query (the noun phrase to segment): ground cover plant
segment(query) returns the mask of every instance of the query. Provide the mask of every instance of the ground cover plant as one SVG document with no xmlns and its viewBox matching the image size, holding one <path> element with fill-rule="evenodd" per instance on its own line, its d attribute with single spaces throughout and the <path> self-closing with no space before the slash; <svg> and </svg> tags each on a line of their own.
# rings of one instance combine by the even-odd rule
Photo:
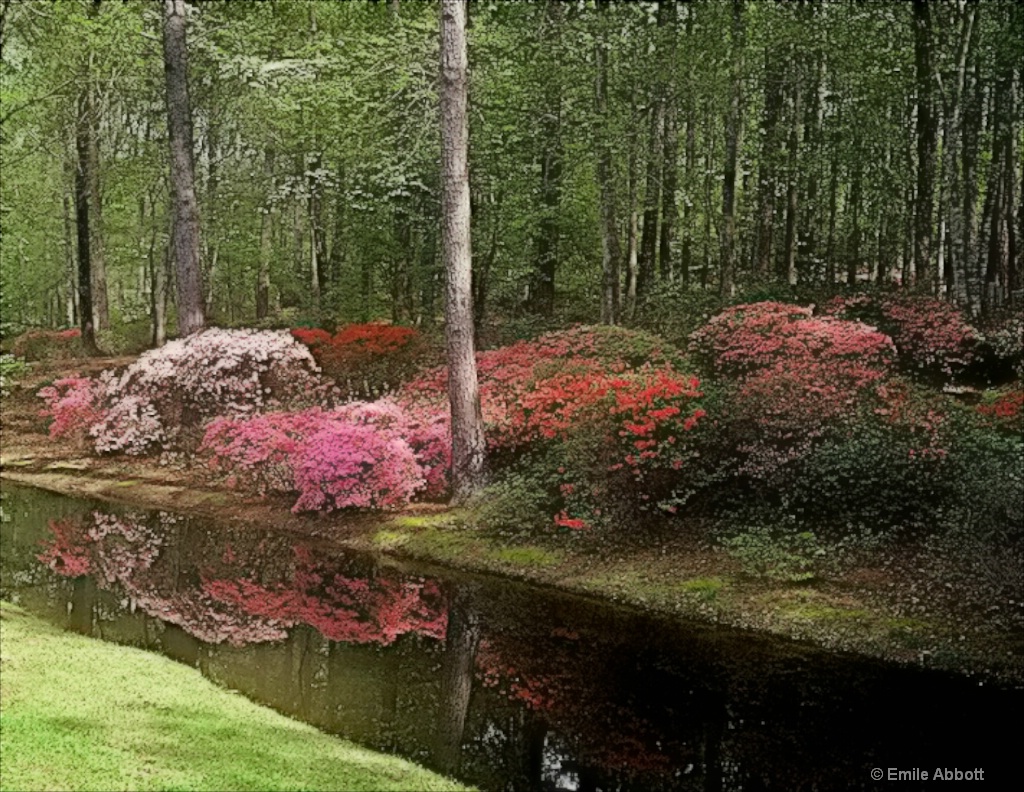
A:
<svg viewBox="0 0 1024 792">
<path fill-rule="evenodd" d="M 57 630 L 7 603 L 0 604 L 4 681 L 0 701 L 3 767 L 0 790 L 100 789 L 369 790 L 453 790 L 466 788 L 400 759 L 374 753 L 287 718 L 209 682 L 195 670 L 158 655 Z"/>
</svg>

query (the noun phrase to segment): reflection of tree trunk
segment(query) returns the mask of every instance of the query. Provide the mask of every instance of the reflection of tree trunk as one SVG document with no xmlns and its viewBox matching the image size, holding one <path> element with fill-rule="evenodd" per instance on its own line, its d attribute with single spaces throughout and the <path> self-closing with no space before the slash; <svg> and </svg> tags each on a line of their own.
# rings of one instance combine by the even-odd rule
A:
<svg viewBox="0 0 1024 792">
<path fill-rule="evenodd" d="M 720 792 L 723 788 L 722 757 L 721 752 L 727 718 L 726 707 L 724 697 L 711 693 L 707 713 L 705 717 L 703 762 L 704 768 L 705 792 Z"/>
<path fill-rule="evenodd" d="M 74 579 L 72 592 L 71 607 L 68 619 L 69 628 L 74 631 L 86 635 L 91 635 L 92 631 L 94 612 L 97 604 L 98 590 L 94 579 L 87 576 L 82 576 Z"/>
<path fill-rule="evenodd" d="M 450 600 L 444 659 L 442 663 L 442 676 L 439 721 L 439 740 L 438 763 L 445 773 L 454 774 L 458 769 L 465 724 L 470 702 L 474 669 L 474 661 L 480 637 L 479 615 L 472 608 L 472 591 L 466 586 L 456 586 Z"/>
<path fill-rule="evenodd" d="M 527 792 L 543 788 L 543 750 L 548 729 L 544 720 L 528 708 L 522 711 L 515 720 L 515 727 L 512 731 L 513 739 L 518 732 L 519 739 L 514 743 L 515 755 L 515 766 L 510 785 L 512 792 Z"/>
</svg>

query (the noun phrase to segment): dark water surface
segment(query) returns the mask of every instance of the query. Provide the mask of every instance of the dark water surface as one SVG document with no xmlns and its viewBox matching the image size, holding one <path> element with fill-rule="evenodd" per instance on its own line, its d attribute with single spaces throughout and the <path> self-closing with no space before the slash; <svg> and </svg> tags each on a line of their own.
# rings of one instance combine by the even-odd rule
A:
<svg viewBox="0 0 1024 792">
<path fill-rule="evenodd" d="M 211 679 L 302 720 L 382 751 L 396 753 L 489 790 L 811 790 L 944 788 L 933 780 L 935 770 L 985 772 L 980 787 L 1014 789 L 1024 693 L 931 672 L 895 668 L 729 630 L 678 624 L 618 608 L 494 579 L 433 573 L 345 553 L 317 541 L 78 500 L 4 483 L 0 595 L 61 626 L 116 642 L 152 649 L 198 668 Z M 904 781 L 888 780 L 889 770 L 905 772 Z M 882 769 L 883 781 L 872 781 L 874 768 Z"/>
</svg>

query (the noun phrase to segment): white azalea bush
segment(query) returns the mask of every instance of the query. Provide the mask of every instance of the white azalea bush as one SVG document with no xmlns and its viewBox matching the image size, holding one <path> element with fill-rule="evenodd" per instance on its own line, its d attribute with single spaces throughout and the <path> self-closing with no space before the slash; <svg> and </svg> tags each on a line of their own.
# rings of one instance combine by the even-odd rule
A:
<svg viewBox="0 0 1024 792">
<path fill-rule="evenodd" d="M 98 378 L 68 392 L 40 392 L 49 405 L 45 412 L 54 418 L 50 434 L 58 437 L 69 422 L 62 419 L 64 408 L 73 406 L 82 414 L 81 401 L 86 396 L 91 400 L 88 427 L 84 427 L 98 453 L 142 454 L 158 450 L 191 450 L 201 438 L 204 423 L 216 417 L 244 417 L 270 411 L 298 409 L 322 403 L 331 395 L 309 350 L 284 331 L 232 329 L 210 329 L 147 352 L 120 373 L 106 371 Z"/>
</svg>

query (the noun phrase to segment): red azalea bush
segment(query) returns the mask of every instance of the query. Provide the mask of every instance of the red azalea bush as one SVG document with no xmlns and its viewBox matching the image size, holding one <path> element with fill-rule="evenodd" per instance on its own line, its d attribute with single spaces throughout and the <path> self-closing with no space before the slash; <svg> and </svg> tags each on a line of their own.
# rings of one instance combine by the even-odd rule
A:
<svg viewBox="0 0 1024 792">
<path fill-rule="evenodd" d="M 378 322 L 345 325 L 333 336 L 321 329 L 296 328 L 291 331 L 293 337 L 308 347 L 325 374 L 333 378 L 350 397 L 366 397 L 389 391 L 411 376 L 420 364 L 425 347 L 419 332 L 414 328 Z"/>
<path fill-rule="evenodd" d="M 695 452 L 686 437 L 705 413 L 696 404 L 701 395 L 698 380 L 675 369 L 679 357 L 662 340 L 648 334 L 615 327 L 576 327 L 477 354 L 478 370 L 486 437 L 493 466 L 506 469 L 528 452 L 547 449 L 551 469 L 547 477 L 557 479 L 555 523 L 565 528 L 584 528 L 603 521 L 610 505 L 655 503 L 686 475 L 685 467 Z M 425 373 L 401 389 L 396 399 L 406 406 L 439 405 L 445 399 L 447 370 L 442 367 Z M 565 465 L 556 461 L 567 456 Z"/>
<path fill-rule="evenodd" d="M 77 328 L 63 330 L 48 330 L 42 329 L 28 330 L 16 337 L 12 343 L 11 351 L 14 356 L 29 361 L 42 361 L 65 360 L 84 356 L 84 348 L 81 342 L 81 331 Z"/>
<path fill-rule="evenodd" d="M 690 350 L 715 371 L 727 375 L 738 376 L 776 366 L 814 362 L 825 365 L 831 363 L 865 383 L 886 375 L 895 354 L 892 339 L 862 322 L 812 316 L 812 308 L 772 302 L 735 305 L 723 311 L 690 336 Z"/>
<path fill-rule="evenodd" d="M 1024 390 L 1019 385 L 1014 389 L 1006 390 L 992 395 L 976 407 L 977 412 L 985 418 L 986 424 L 1019 436 L 1024 436 Z"/>
<path fill-rule="evenodd" d="M 812 315 L 812 308 L 771 302 L 733 306 L 710 320 L 708 324 L 691 335 L 690 350 L 712 370 L 733 379 L 722 417 L 726 427 L 721 436 L 734 446 L 740 473 L 765 480 L 784 467 L 805 456 L 819 439 L 852 414 L 859 403 L 870 396 L 872 387 L 889 377 L 896 354 L 889 337 L 860 322 Z"/>
</svg>

